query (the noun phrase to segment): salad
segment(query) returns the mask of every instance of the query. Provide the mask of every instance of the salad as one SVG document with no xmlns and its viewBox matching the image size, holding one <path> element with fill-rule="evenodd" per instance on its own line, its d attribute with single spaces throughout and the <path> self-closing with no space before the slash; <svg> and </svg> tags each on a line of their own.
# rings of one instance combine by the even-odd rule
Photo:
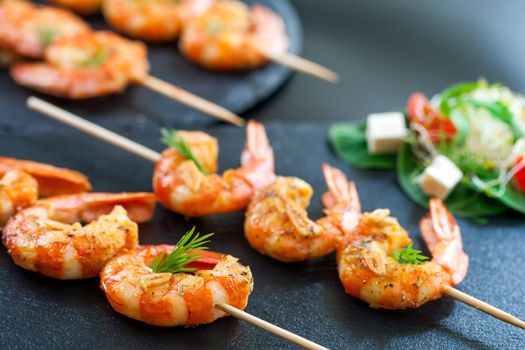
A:
<svg viewBox="0 0 525 350">
<path fill-rule="evenodd" d="M 337 155 L 345 161 L 356 167 L 364 169 L 396 169 L 400 186 L 409 197 L 422 206 L 426 206 L 429 198 L 438 194 L 425 186 L 426 178 L 434 169 L 438 158 L 454 168 L 431 173 L 445 178 L 456 171 L 459 175 L 446 193 L 440 195 L 453 213 L 459 216 L 478 219 L 504 212 L 509 208 L 525 214 L 525 98 L 501 84 L 490 84 L 485 80 L 466 82 L 454 85 L 429 99 L 421 93 L 414 93 L 409 97 L 404 115 L 407 130 L 398 146 L 389 154 L 373 154 L 370 144 L 378 140 L 371 140 L 377 133 L 367 129 L 371 124 L 364 121 L 339 123 L 332 125 L 329 131 L 329 139 Z M 437 182 L 447 183 L 447 179 L 436 178 Z"/>
</svg>

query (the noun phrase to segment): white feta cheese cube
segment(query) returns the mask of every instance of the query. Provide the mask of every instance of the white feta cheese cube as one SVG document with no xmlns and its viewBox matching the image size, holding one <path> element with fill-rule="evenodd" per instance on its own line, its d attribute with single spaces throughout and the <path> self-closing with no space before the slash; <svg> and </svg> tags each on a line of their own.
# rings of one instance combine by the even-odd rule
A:
<svg viewBox="0 0 525 350">
<path fill-rule="evenodd" d="M 431 163 L 424 171 L 420 180 L 420 186 L 423 192 L 428 195 L 437 197 L 442 199 L 447 197 L 449 194 L 461 180 L 463 176 L 462 171 L 448 158 L 442 155 L 438 155 L 433 159 Z"/>
<path fill-rule="evenodd" d="M 367 143 L 368 151 L 372 154 L 387 154 L 396 153 L 407 135 L 407 131 L 404 114 L 397 112 L 387 112 L 383 113 L 371 114 L 367 116 L 366 131 Z"/>
</svg>

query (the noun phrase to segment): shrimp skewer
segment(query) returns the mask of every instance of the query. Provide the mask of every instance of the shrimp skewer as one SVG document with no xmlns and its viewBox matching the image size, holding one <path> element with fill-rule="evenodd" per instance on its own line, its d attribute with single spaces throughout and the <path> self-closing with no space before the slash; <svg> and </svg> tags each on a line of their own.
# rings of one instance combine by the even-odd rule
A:
<svg viewBox="0 0 525 350">
<path fill-rule="evenodd" d="M 104 268 L 101 273 L 101 286 L 114 309 L 118 312 L 153 325 L 162 326 L 192 326 L 214 322 L 217 318 L 227 316 L 224 312 L 215 309 L 213 305 L 227 303 L 236 308 L 242 309 L 246 307 L 249 296 L 253 288 L 253 278 L 249 268 L 238 263 L 237 259 L 231 256 L 212 252 L 198 252 L 200 256 L 204 255 L 211 262 L 200 268 L 192 274 L 186 273 L 153 273 L 150 267 L 154 258 L 163 253 L 167 255 L 173 250 L 174 246 L 164 245 L 157 246 L 144 246 L 123 253 L 111 260 Z M 163 304 L 163 308 L 156 308 L 158 304 Z"/>
<path fill-rule="evenodd" d="M 227 213 L 239 210 L 245 207 L 255 190 L 266 187 L 274 180 L 274 167 L 273 152 L 268 140 L 263 126 L 256 122 L 252 121 L 248 124 L 246 147 L 241 157 L 241 168 L 226 171 L 222 176 L 214 173 L 217 167 L 217 141 L 207 134 L 200 132 L 179 132 L 179 134 L 208 172 L 208 174 L 201 173 L 193 161 L 186 159 L 173 149 L 169 149 L 160 154 L 137 144 L 114 133 L 39 99 L 33 97 L 28 100 L 28 107 L 72 126 L 125 150 L 156 163 L 153 179 L 153 185 L 160 202 L 169 209 L 187 216 L 204 216 L 214 214 Z"/>
<path fill-rule="evenodd" d="M 185 235 L 176 246 L 166 245 L 144 246 L 122 252 L 108 262 L 101 271 L 101 287 L 114 310 L 131 318 L 157 326 L 179 326 L 190 327 L 213 322 L 219 318 L 231 315 L 240 318 L 308 349 L 326 350 L 326 348 L 249 314 L 242 310 L 247 306 L 249 296 L 253 289 L 253 278 L 249 267 L 239 263 L 237 258 L 225 254 L 201 250 L 189 250 L 188 241 L 194 230 Z M 175 269 L 157 270 L 158 264 L 168 260 L 170 255 L 176 250 L 188 252 L 183 254 L 197 255 L 198 259 L 182 266 L 185 272 Z M 194 268 L 193 272 L 189 274 L 188 268 Z"/>
<path fill-rule="evenodd" d="M 161 80 L 148 74 L 149 66 L 147 59 L 147 48 L 143 43 L 130 41 L 109 31 L 101 31 L 85 33 L 72 37 L 55 40 L 45 51 L 46 62 L 38 63 L 25 63 L 15 64 L 11 69 L 11 75 L 16 82 L 29 88 L 56 96 L 74 99 L 82 99 L 122 92 L 130 83 L 137 83 L 198 110 L 225 121 L 238 125 L 243 125 L 244 120 L 226 109 Z"/>
<path fill-rule="evenodd" d="M 43 57 L 45 49 L 53 42 L 61 38 L 65 38 L 87 33 L 91 31 L 89 27 L 82 19 L 66 10 L 45 6 L 35 5 L 28 1 L 22 0 L 4 0 L 0 5 L 0 45 L 15 54 L 32 58 L 38 59 Z"/>
<path fill-rule="evenodd" d="M 186 24 L 179 43 L 179 47 L 183 55 L 193 62 L 209 69 L 221 71 L 243 70 L 256 68 L 266 64 L 271 60 L 291 68 L 331 82 L 336 82 L 338 78 L 337 74 L 319 65 L 286 52 L 289 44 L 283 19 L 266 7 L 259 5 L 249 7 L 240 1 L 230 0 L 216 2 L 212 5 L 201 15 L 189 20 Z"/>
<path fill-rule="evenodd" d="M 438 299 L 444 295 L 444 287 L 452 285 L 453 281 L 452 276 L 457 272 L 450 269 L 451 265 L 442 260 L 437 259 L 417 265 L 400 263 L 391 257 L 395 252 L 412 243 L 407 233 L 399 225 L 396 219 L 389 216 L 390 212 L 385 209 L 378 209 L 371 213 L 364 213 L 356 229 L 347 235 L 338 251 L 338 264 L 339 274 L 346 292 L 365 301 L 375 308 L 399 309 L 416 308 L 429 301 Z M 463 263 L 468 266 L 468 259 L 462 250 L 461 246 L 458 242 L 452 255 L 460 255 L 465 257 Z M 456 279 L 457 284 L 462 280 L 464 274 Z M 461 270 L 466 272 L 466 266 L 461 266 Z M 447 244 L 445 241 L 437 244 Z"/>
<path fill-rule="evenodd" d="M 400 309 L 416 308 L 428 302 L 448 295 L 504 321 L 524 329 L 525 323 L 513 316 L 455 289 L 452 286 L 461 282 L 466 275 L 469 260 L 463 249 L 460 230 L 455 220 L 440 199 L 430 199 L 430 214 L 421 220 L 420 225 L 422 234 L 432 255 L 432 260 L 418 264 L 401 263 L 393 258 L 394 253 L 412 243 L 408 235 L 395 219 L 389 216 L 390 212 L 386 209 L 378 209 L 371 213 L 364 213 L 353 231 L 348 232 L 337 250 L 337 259 L 339 275 L 346 292 L 365 301 L 373 308 Z"/>
<path fill-rule="evenodd" d="M 309 219 L 305 209 L 309 204 L 313 191 L 309 184 L 298 178 L 288 177 L 279 177 L 271 185 L 256 192 L 247 209 L 245 223 L 245 236 L 251 246 L 259 252 L 284 262 L 294 262 L 321 257 L 334 251 L 344 235 L 355 227 L 359 219 L 360 211 L 355 185 L 347 181 L 345 176 L 341 171 L 323 163 L 323 170 L 329 190 L 323 197 L 326 216 L 315 222 Z"/>
<path fill-rule="evenodd" d="M 238 125 L 244 125 L 244 120 L 235 114 L 220 106 L 148 74 L 149 66 L 146 46 L 142 43 L 130 41 L 110 32 L 93 32 L 82 19 L 62 9 L 45 6 L 38 6 L 24 0 L 6 0 L 0 4 L 0 44 L 2 51 L 32 58 L 45 59 L 44 63 L 14 63 L 11 69 L 11 74 L 14 80 L 21 85 L 53 95 L 74 99 L 88 98 L 121 92 L 131 83 L 138 83 L 154 91 L 219 119 Z M 6 56 L 9 62 L 11 57 Z"/>
<path fill-rule="evenodd" d="M 138 243 L 138 233 L 137 224 L 131 220 L 144 223 L 152 218 L 155 201 L 154 195 L 147 193 L 125 193 L 119 194 L 97 193 L 85 193 L 81 194 L 57 196 L 41 200 L 17 213 L 4 227 L 2 239 L 15 264 L 29 270 L 38 272 L 44 275 L 59 279 L 79 279 L 97 276 L 106 261 L 123 248 L 135 248 Z M 90 222 L 85 227 L 79 222 Z"/>
<path fill-rule="evenodd" d="M 256 189 L 263 188 L 274 180 L 274 165 L 273 152 L 268 140 L 263 126 L 251 120 L 246 127 L 246 146 L 241 156 L 241 168 L 226 171 L 222 176 L 215 173 L 217 169 L 217 161 L 218 145 L 216 139 L 202 132 L 194 132 L 182 131 L 178 132 L 180 138 L 184 140 L 207 172 L 207 175 L 199 169 L 194 161 L 187 159 L 178 151 L 172 148 L 165 150 L 156 164 L 153 177 L 153 186 L 159 200 L 165 207 L 175 212 L 192 217 L 197 217 L 234 212 L 244 208 Z"/>
</svg>

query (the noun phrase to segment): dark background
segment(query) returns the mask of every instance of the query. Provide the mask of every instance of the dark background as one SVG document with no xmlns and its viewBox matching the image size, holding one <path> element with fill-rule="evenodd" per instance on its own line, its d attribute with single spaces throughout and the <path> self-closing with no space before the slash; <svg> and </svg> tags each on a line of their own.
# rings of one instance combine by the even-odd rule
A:
<svg viewBox="0 0 525 350">
<path fill-rule="evenodd" d="M 418 232 L 418 220 L 426 212 L 407 199 L 399 188 L 394 172 L 354 170 L 337 160 L 327 145 L 326 132 L 329 121 L 364 118 L 368 113 L 399 108 L 411 92 L 420 90 L 430 95 L 455 82 L 484 76 L 491 81 L 501 81 L 518 91 L 525 91 L 525 30 L 523 22 L 525 3 L 518 1 L 395 1 L 295 0 L 294 4 L 302 21 L 304 34 L 303 55 L 322 63 L 340 73 L 342 80 L 336 86 L 297 73 L 273 98 L 244 114 L 264 121 L 276 154 L 277 174 L 301 176 L 315 188 L 315 194 L 309 212 L 313 219 L 321 216 L 320 194 L 326 189 L 320 170 L 321 162 L 326 161 L 341 168 L 357 182 L 365 211 L 387 206 L 410 233 L 418 247 L 424 246 Z M 243 213 L 189 220 L 158 207 L 155 222 L 141 226 L 141 244 L 173 243 L 189 226 L 196 225 L 203 232 L 216 232 L 211 249 L 231 253 L 250 265 L 255 277 L 255 287 L 247 311 L 334 349 L 361 348 L 365 349 L 388 348 L 424 349 L 433 348 L 524 348 L 524 332 L 446 297 L 415 310 L 399 311 L 373 310 L 360 301 L 345 294 L 338 279 L 333 255 L 300 264 L 283 264 L 262 256 L 249 247 L 242 235 Z M 243 322 L 230 318 L 192 329 L 151 327 L 113 312 L 99 288 L 97 280 L 61 282 L 15 267 L 3 248 L 0 256 L 0 348 L 148 348 L 152 349 L 197 348 L 260 349 L 293 348 L 290 344 Z M 23 103 L 29 92 L 14 85 L 4 71 L 0 75 L 0 154 L 45 162 L 77 169 L 88 175 L 97 191 L 137 191 L 150 189 L 151 164 L 42 117 L 24 108 Z M 482 226 L 460 219 L 466 252 L 471 258 L 468 276 L 458 288 L 520 317 L 525 317 L 524 289 L 525 226 L 522 214 L 509 212 Z M 167 124 L 202 128 L 218 137 L 221 144 L 220 163 L 221 170 L 237 166 L 244 139 L 244 130 L 213 122 L 201 116 L 176 119 L 173 115 L 182 109 L 171 102 L 135 87 L 119 96 L 78 103 L 51 100 L 160 152 L 157 126 Z M 164 54 L 162 47 L 155 47 L 154 63 L 168 62 L 174 53 Z M 208 84 L 201 81 L 197 89 L 209 89 Z"/>
<path fill-rule="evenodd" d="M 464 80 L 475 80 L 482 77 L 494 82 L 501 82 L 520 92 L 525 92 L 525 26 L 523 20 L 525 5 L 523 1 L 454 0 L 434 1 L 402 0 L 391 1 L 385 0 L 292 0 L 303 23 L 304 36 L 303 55 L 327 66 L 339 73 L 342 79 L 339 84 L 333 85 L 302 75 L 295 75 L 289 84 L 276 96 L 266 104 L 253 111 L 252 115 L 263 120 L 275 119 L 328 121 L 363 118 L 369 113 L 383 111 L 403 106 L 410 93 L 418 90 L 430 95 L 453 83 Z"/>
</svg>

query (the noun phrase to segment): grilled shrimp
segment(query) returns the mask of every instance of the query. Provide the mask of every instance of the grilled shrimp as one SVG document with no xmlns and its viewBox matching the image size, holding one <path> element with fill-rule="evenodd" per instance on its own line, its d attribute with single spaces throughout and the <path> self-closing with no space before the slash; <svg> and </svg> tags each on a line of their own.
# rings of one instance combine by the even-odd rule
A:
<svg viewBox="0 0 525 350">
<path fill-rule="evenodd" d="M 184 0 L 180 1 L 166 0 L 151 0 L 147 1 L 125 0 L 105 0 L 103 3 L 103 13 L 108 23 L 117 30 L 130 36 L 144 40 L 157 42 L 173 40 L 177 38 L 182 29 L 184 22 L 204 12 L 211 5 L 214 0 Z"/>
<path fill-rule="evenodd" d="M 466 274 L 468 266 L 468 257 L 463 250 L 460 230 L 455 220 L 439 199 L 430 199 L 430 216 L 421 220 L 420 226 L 423 236 L 432 255 L 432 260 L 418 265 L 399 263 L 391 256 L 399 249 L 411 243 L 409 236 L 396 219 L 389 216 L 390 212 L 386 209 L 379 209 L 363 215 L 356 229 L 348 234 L 339 248 L 337 256 L 339 275 L 346 292 L 367 302 L 374 308 L 399 309 L 416 308 L 429 301 L 437 299 L 444 295 L 445 288 L 461 282 Z"/>
<path fill-rule="evenodd" d="M 254 68 L 265 64 L 269 61 L 266 56 L 261 53 L 260 47 L 275 53 L 281 53 L 288 49 L 289 44 L 283 20 L 271 10 L 260 5 L 253 5 L 251 8 L 239 1 L 225 0 L 214 3 L 205 13 L 187 22 L 179 42 L 181 53 L 191 61 L 209 69 L 218 70 L 241 70 Z"/>
<path fill-rule="evenodd" d="M 24 0 L 5 0 L 0 3 L 0 44 L 15 53 L 20 55 L 38 59 L 43 57 L 46 47 L 59 38 L 69 37 L 84 33 L 90 32 L 88 25 L 80 18 L 66 10 L 45 6 L 34 5 Z"/>
<path fill-rule="evenodd" d="M 38 185 L 35 179 L 27 173 L 20 170 L 9 170 L 0 180 L 0 228 L 3 227 L 7 220 L 20 210 L 33 204 L 38 198 Z"/>
<path fill-rule="evenodd" d="M 92 14 L 100 10 L 103 0 L 48 0 L 51 4 L 70 9 L 78 13 L 86 15 L 88 14 Z"/>
<path fill-rule="evenodd" d="M 249 267 L 241 265 L 233 256 L 204 251 L 197 251 L 204 259 L 186 266 L 198 268 L 193 274 L 185 273 L 153 273 L 150 267 L 154 258 L 163 253 L 167 256 L 172 250 L 174 246 L 164 245 L 145 246 L 123 252 L 109 261 L 101 271 L 101 286 L 113 308 L 118 312 L 134 319 L 158 326 L 196 326 L 202 324 L 210 323 L 219 318 L 228 315 L 213 306 L 222 303 L 226 303 L 240 309 L 245 309 L 249 296 L 253 288 L 253 278 Z"/>
<path fill-rule="evenodd" d="M 6 157 L 0 157 L 0 176 L 2 176 L 11 170 L 21 170 L 31 175 L 38 182 L 38 195 L 44 197 L 53 195 L 70 194 L 85 192 L 91 190 L 91 185 L 86 176 L 77 171 L 61 168 L 46 164 L 37 162 Z"/>
<path fill-rule="evenodd" d="M 323 171 L 329 190 L 323 197 L 326 216 L 314 222 L 308 218 L 307 208 L 310 202 L 313 191 L 310 185 L 301 179 L 293 177 L 279 177 L 269 187 L 259 190 L 251 201 L 246 212 L 245 229 L 245 236 L 251 246 L 262 253 L 284 262 L 296 262 L 323 256 L 334 251 L 346 232 L 350 231 L 357 224 L 360 213 L 359 202 L 354 184 L 347 181 L 346 177 L 341 171 L 323 163 Z"/>
<path fill-rule="evenodd" d="M 246 146 L 241 156 L 241 168 L 228 170 L 221 176 L 216 174 L 218 146 L 216 139 L 202 132 L 179 131 L 179 135 L 189 146 L 195 156 L 201 163 L 208 174 L 201 172 L 194 161 L 186 159 L 178 152 L 170 148 L 163 152 L 161 158 L 156 165 L 153 177 L 153 187 L 159 201 L 168 209 L 187 216 L 196 217 L 232 212 L 240 210 L 246 206 L 249 198 L 253 195 L 254 190 L 265 187 L 275 179 L 273 151 L 269 144 L 263 125 L 254 121 L 250 121 L 247 126 Z"/>
<path fill-rule="evenodd" d="M 108 31 L 101 31 L 87 33 L 54 41 L 48 48 L 45 55 L 46 63 L 23 63 L 14 65 L 11 70 L 11 75 L 16 82 L 24 86 L 52 95 L 74 99 L 80 99 L 94 97 L 123 91 L 129 83 L 143 78 L 148 72 L 147 48 L 144 44 L 128 40 Z"/>
<path fill-rule="evenodd" d="M 138 243 L 137 222 L 143 222 L 152 218 L 155 200 L 154 195 L 147 193 L 123 193 L 119 194 L 97 193 L 84 193 L 80 194 L 59 196 L 37 201 L 34 205 L 22 210 L 9 220 L 3 231 L 3 242 L 16 265 L 57 279 L 79 279 L 97 276 L 104 263 L 122 248 L 135 248 Z M 82 226 L 79 222 L 87 222 L 87 226 Z"/>
</svg>

